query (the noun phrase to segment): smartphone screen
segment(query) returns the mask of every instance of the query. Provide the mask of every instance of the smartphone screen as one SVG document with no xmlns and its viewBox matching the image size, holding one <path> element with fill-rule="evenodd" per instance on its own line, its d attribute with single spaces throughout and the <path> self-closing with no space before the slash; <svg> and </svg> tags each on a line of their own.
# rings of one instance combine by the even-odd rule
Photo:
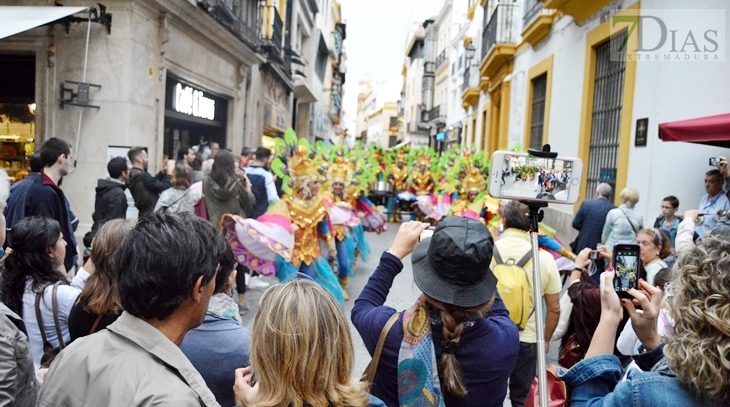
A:
<svg viewBox="0 0 730 407">
<path fill-rule="evenodd" d="M 633 289 L 637 289 L 642 267 L 639 256 L 639 245 L 622 245 L 615 245 L 614 252 L 614 267 L 615 271 L 614 288 L 620 297 L 629 297 L 627 292 L 629 288 Z"/>
<path fill-rule="evenodd" d="M 522 200 L 539 200 L 560 203 L 573 203 L 577 201 L 580 185 L 580 180 L 582 169 L 582 164 L 578 159 L 546 158 L 535 157 L 517 153 L 502 152 L 499 156 L 495 153 L 492 165 L 493 178 L 495 175 L 500 178 L 490 180 L 490 192 L 491 196 Z"/>
</svg>

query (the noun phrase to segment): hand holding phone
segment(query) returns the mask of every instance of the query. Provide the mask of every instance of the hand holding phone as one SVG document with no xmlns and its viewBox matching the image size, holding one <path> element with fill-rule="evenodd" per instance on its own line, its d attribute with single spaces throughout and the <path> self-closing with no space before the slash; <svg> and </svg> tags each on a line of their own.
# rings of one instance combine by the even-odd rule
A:
<svg viewBox="0 0 730 407">
<path fill-rule="evenodd" d="M 614 289 L 620 298 L 630 298 L 630 295 L 626 292 L 630 289 L 638 289 L 640 279 L 647 279 L 640 258 L 640 247 L 635 244 L 619 244 L 614 246 L 613 255 L 613 261 L 615 272 L 615 276 L 613 281 Z"/>
</svg>

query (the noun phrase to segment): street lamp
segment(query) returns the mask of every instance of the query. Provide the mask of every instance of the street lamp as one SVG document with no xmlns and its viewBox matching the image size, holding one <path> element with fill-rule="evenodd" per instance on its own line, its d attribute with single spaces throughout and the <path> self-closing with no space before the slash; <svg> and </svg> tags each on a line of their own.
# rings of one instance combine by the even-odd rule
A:
<svg viewBox="0 0 730 407">
<path fill-rule="evenodd" d="M 474 58 L 476 52 L 476 48 L 473 43 L 474 42 L 470 42 L 467 46 L 465 50 L 465 58 L 469 63 L 470 65 L 470 61 Z"/>
</svg>

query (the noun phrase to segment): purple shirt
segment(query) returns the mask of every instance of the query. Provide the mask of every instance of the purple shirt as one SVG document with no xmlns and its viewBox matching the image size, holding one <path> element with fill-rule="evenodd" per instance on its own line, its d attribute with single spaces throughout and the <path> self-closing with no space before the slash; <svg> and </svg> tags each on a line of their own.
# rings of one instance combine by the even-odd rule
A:
<svg viewBox="0 0 730 407">
<path fill-rule="evenodd" d="M 509 377 L 514 367 L 519 347 L 518 329 L 512 321 L 498 293 L 494 304 L 487 316 L 464 329 L 456 353 L 468 393 L 464 398 L 460 399 L 444 392 L 446 406 L 477 407 L 502 406 L 506 395 Z M 360 334 L 368 351 L 373 355 L 380 334 L 387 321 L 396 310 L 383 305 L 396 275 L 402 270 L 403 265 L 398 258 L 385 252 L 381 257 L 380 263 L 355 303 L 351 317 L 353 323 Z M 398 320 L 388 334 L 384 344 L 378 369 L 373 382 L 371 393 L 382 400 L 390 407 L 398 407 L 397 371 L 398 355 L 403 336 L 402 320 Z M 436 357 L 440 359 L 441 353 L 442 331 L 441 325 L 435 325 L 432 318 L 431 327 Z"/>
</svg>

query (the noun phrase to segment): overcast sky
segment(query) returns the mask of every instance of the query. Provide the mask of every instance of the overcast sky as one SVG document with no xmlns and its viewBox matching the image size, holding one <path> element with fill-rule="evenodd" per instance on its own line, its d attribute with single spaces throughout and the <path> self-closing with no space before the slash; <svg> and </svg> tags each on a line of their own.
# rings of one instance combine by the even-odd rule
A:
<svg viewBox="0 0 730 407">
<path fill-rule="evenodd" d="M 444 0 L 340 0 L 343 18 L 347 24 L 346 50 L 347 54 L 347 74 L 344 99 L 344 107 L 347 117 L 345 121 L 353 126 L 357 111 L 358 82 L 367 73 L 375 82 L 386 82 L 400 88 L 406 37 L 410 23 L 424 20 L 437 15 L 444 4 Z"/>
</svg>

